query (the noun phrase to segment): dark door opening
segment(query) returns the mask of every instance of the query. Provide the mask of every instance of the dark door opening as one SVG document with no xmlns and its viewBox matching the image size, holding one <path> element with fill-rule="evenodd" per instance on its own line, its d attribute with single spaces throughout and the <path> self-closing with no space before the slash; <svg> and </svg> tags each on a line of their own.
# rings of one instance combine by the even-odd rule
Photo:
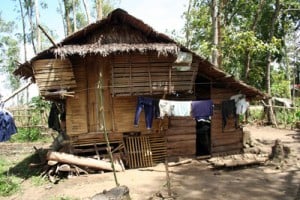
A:
<svg viewBox="0 0 300 200">
<path fill-rule="evenodd" d="M 199 156 L 210 155 L 210 151 L 211 141 L 210 132 L 211 126 L 210 122 L 202 121 L 198 122 L 197 121 L 196 130 L 196 156 Z"/>
</svg>

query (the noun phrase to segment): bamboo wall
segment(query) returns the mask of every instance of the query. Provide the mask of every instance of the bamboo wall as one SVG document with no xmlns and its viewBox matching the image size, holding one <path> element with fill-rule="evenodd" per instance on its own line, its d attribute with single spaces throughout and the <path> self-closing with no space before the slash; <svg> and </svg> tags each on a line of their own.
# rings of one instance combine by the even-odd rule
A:
<svg viewBox="0 0 300 200">
<path fill-rule="evenodd" d="M 172 56 L 158 56 L 157 53 L 150 53 L 148 54 L 138 54 L 119 56 L 114 56 L 112 60 L 112 91 L 113 96 L 150 95 L 169 93 L 176 91 L 188 91 L 193 89 L 194 82 L 197 72 L 197 64 L 193 63 L 191 68 L 187 71 L 183 71 L 177 70 L 173 63 L 176 59 Z"/>
<path fill-rule="evenodd" d="M 88 119 L 87 112 L 87 93 L 86 91 L 87 87 L 87 83 L 86 79 L 87 75 L 85 64 L 86 60 L 79 57 L 72 57 L 74 58 L 70 59 L 72 63 L 74 75 L 77 83 L 77 87 L 74 89 L 75 93 L 75 97 L 68 97 L 66 100 L 66 131 L 69 136 L 76 135 L 89 132 L 88 131 L 87 121 Z"/>
<path fill-rule="evenodd" d="M 233 117 L 227 120 L 227 124 L 222 131 L 222 114 L 221 105 L 223 100 L 229 100 L 231 96 L 237 94 L 230 89 L 222 88 L 211 88 L 211 98 L 214 104 L 214 111 L 211 122 L 211 151 L 212 155 L 216 155 L 226 153 L 234 153 L 242 151 L 242 136 L 243 138 L 242 130 L 239 128 L 236 130 Z"/>
<path fill-rule="evenodd" d="M 105 115 L 107 129 L 110 133 L 109 137 L 114 141 L 121 141 L 123 137 L 123 133 L 130 132 L 139 132 L 143 135 L 148 134 L 160 136 L 164 136 L 167 143 L 167 150 L 168 156 L 174 156 L 195 155 L 196 151 L 196 124 L 195 120 L 189 117 L 173 117 L 153 120 L 152 131 L 146 130 L 144 111 L 142 111 L 139 120 L 139 126 L 135 127 L 133 123 L 136 109 L 138 93 L 137 88 L 131 87 L 117 88 L 115 84 L 126 84 L 122 82 L 118 83 L 117 81 L 129 81 L 127 84 L 138 84 L 132 81 L 142 81 L 141 77 L 134 77 L 129 74 L 130 79 L 128 79 L 128 74 L 124 73 L 124 77 L 121 77 L 121 70 L 133 70 L 130 66 L 135 66 L 134 70 L 138 70 L 138 66 L 144 68 L 149 61 L 149 57 L 140 55 L 136 57 L 108 57 L 104 58 L 94 56 L 83 59 L 75 56 L 71 59 L 77 84 L 74 98 L 67 98 L 66 104 L 67 118 L 67 131 L 68 135 L 77 137 L 77 142 L 84 141 L 87 143 L 99 142 L 104 141 L 102 135 L 103 130 L 101 118 L 101 106 L 99 100 L 99 89 L 98 87 L 100 71 L 103 75 L 103 82 L 104 88 L 103 92 L 104 100 L 103 110 Z M 222 125 L 221 102 L 230 98 L 235 93 L 229 89 L 211 88 L 211 98 L 215 105 L 214 113 L 212 117 L 211 138 L 211 152 L 213 155 L 231 152 L 236 152 L 242 150 L 242 130 L 234 128 L 234 120 L 228 120 L 228 124 L 223 132 Z M 149 96 L 162 99 L 163 93 L 154 95 L 149 92 L 142 96 Z M 162 63 L 169 62 L 167 58 L 163 58 L 157 63 Z M 122 93 L 121 97 L 117 95 L 116 88 L 118 89 L 118 94 Z M 115 73 L 119 70 L 120 71 L 117 77 Z M 148 82 L 150 77 L 145 77 Z M 116 82 L 114 78 L 118 77 Z M 110 70 L 114 67 L 114 71 Z M 141 70 L 140 74 L 144 74 Z M 160 73 L 158 69 L 157 73 Z"/>
<path fill-rule="evenodd" d="M 101 119 L 101 112 L 103 111 L 106 118 L 106 124 L 107 130 L 112 130 L 112 116 L 111 101 L 109 85 L 109 63 L 106 58 L 96 57 L 89 57 L 84 59 L 79 57 L 74 57 L 71 59 L 77 84 L 74 97 L 68 97 L 66 101 L 66 112 L 67 128 L 67 132 L 69 136 L 73 136 L 82 134 L 91 133 L 103 132 L 103 127 Z M 98 86 L 99 82 L 99 75 L 101 71 L 103 74 L 103 84 L 104 88 L 103 91 L 104 103 L 102 111 L 101 109 L 102 105 L 100 104 L 99 97 L 99 90 Z"/>
<path fill-rule="evenodd" d="M 36 81 L 39 87 L 40 92 L 42 96 L 47 96 L 47 92 L 52 92 L 58 90 L 67 90 L 76 87 L 76 83 L 71 63 L 68 59 L 40 59 L 42 60 L 38 60 L 34 61 L 32 65 Z"/>
</svg>

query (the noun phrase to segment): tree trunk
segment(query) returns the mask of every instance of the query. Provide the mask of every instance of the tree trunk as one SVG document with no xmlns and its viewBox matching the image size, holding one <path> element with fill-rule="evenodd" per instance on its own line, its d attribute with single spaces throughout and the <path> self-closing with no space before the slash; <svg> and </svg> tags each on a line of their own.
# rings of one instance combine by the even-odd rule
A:
<svg viewBox="0 0 300 200">
<path fill-rule="evenodd" d="M 96 4 L 97 16 L 97 20 L 101 20 L 103 18 L 102 5 L 102 0 L 96 0 Z"/>
<path fill-rule="evenodd" d="M 244 75 L 243 79 L 246 83 L 248 79 L 251 66 L 251 57 L 249 49 L 246 50 L 245 59 L 245 64 Z M 261 0 L 258 8 L 256 11 L 254 18 L 253 23 L 250 29 L 251 31 L 255 32 L 256 30 L 258 19 L 260 18 L 262 9 L 265 3 L 265 0 Z"/>
<path fill-rule="evenodd" d="M 32 5 L 30 1 L 28 0 L 24 0 L 25 2 L 25 4 L 27 4 L 26 8 L 29 22 L 30 26 L 31 34 L 31 42 L 33 47 L 34 53 L 35 54 L 37 54 L 37 51 L 34 40 L 34 25 L 32 20 L 33 16 Z"/>
<path fill-rule="evenodd" d="M 73 24 L 74 28 L 73 29 L 75 33 L 77 30 L 77 24 L 76 13 L 76 9 L 75 0 L 72 0 L 73 15 Z"/>
<path fill-rule="evenodd" d="M 58 10 L 61 16 L 62 21 L 63 23 L 64 31 L 64 35 L 66 38 L 67 34 L 66 21 L 64 18 L 65 15 L 64 14 L 62 3 L 61 1 L 58 1 Z"/>
<path fill-rule="evenodd" d="M 212 9 L 212 33 L 213 37 L 212 46 L 212 63 L 216 66 L 218 66 L 218 0 L 212 0 L 211 11 Z"/>
<path fill-rule="evenodd" d="M 266 78 L 266 90 L 267 94 L 271 96 L 271 68 L 272 56 L 270 50 L 267 54 L 267 58 L 266 75 L 265 80 Z M 272 19 L 271 23 L 270 32 L 268 40 L 268 41 L 270 44 L 274 35 L 275 29 L 275 25 L 277 18 L 279 14 L 280 8 L 280 0 L 276 0 L 275 9 Z M 267 119 L 269 124 L 275 124 L 276 126 L 276 120 L 272 117 L 274 117 L 274 114 L 272 106 L 272 101 L 273 100 L 269 99 L 267 100 L 266 101 L 267 106 L 268 105 L 266 109 L 267 115 Z"/>
<path fill-rule="evenodd" d="M 185 35 L 185 46 L 188 48 L 190 48 L 190 25 L 189 27 L 190 19 L 190 10 L 192 5 L 190 4 L 192 4 L 192 0 L 189 0 L 188 8 L 186 14 L 186 20 Z"/>
<path fill-rule="evenodd" d="M 20 9 L 22 22 L 22 28 L 23 36 L 23 40 L 24 56 L 24 60 L 26 63 L 27 59 L 27 55 L 26 42 L 25 24 L 24 18 L 25 18 L 23 11 L 22 0 L 19 0 Z"/>
<path fill-rule="evenodd" d="M 70 17 L 70 6 L 68 0 L 63 0 L 64 6 L 64 19 L 66 23 L 67 36 L 68 34 L 69 36 L 72 32 L 72 27 Z"/>
<path fill-rule="evenodd" d="M 37 44 L 37 52 L 40 52 L 42 48 L 41 45 L 41 35 L 40 31 L 38 27 L 40 19 L 39 21 L 39 12 L 38 5 L 39 7 L 38 0 L 35 0 L 35 10 L 36 24 L 36 28 Z"/>
<path fill-rule="evenodd" d="M 85 0 L 83 0 L 83 2 L 84 6 L 87 19 L 89 25 L 91 23 L 90 18 L 91 20 L 90 13 L 89 6 L 87 1 Z"/>
</svg>

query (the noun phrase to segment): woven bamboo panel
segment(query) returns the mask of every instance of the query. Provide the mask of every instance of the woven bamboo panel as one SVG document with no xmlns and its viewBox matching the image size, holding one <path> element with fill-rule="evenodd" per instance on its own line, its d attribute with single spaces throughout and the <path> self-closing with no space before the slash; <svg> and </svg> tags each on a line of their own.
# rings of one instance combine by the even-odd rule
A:
<svg viewBox="0 0 300 200">
<path fill-rule="evenodd" d="M 64 89 L 68 90 L 76 87 L 76 83 L 73 71 L 71 62 L 67 59 L 62 60 L 60 59 L 44 59 L 35 61 L 32 63 L 34 74 L 37 84 L 39 87 L 41 95 L 44 95 L 46 91 L 51 91 Z"/>
<path fill-rule="evenodd" d="M 193 89 L 194 82 L 197 72 L 197 65 L 194 63 L 190 69 L 186 71 L 180 71 L 173 67 L 174 57 L 159 57 L 152 55 L 143 55 L 135 54 L 137 55 L 115 57 L 112 64 L 113 64 L 111 75 L 112 79 L 112 94 L 116 96 L 134 95 L 153 94 L 161 94 L 165 92 L 182 91 L 188 91 Z"/>
<path fill-rule="evenodd" d="M 138 137 L 126 137 L 124 138 L 125 148 L 128 155 L 128 160 L 129 168 L 149 167 L 152 167 L 153 165 L 152 153 L 149 138 L 148 136 L 140 136 Z"/>
<path fill-rule="evenodd" d="M 106 143 L 105 136 L 104 138 L 104 133 L 100 132 L 96 132 L 98 133 L 90 133 L 78 135 L 75 135 L 70 138 L 72 144 L 75 145 L 79 146 L 84 145 L 91 145 L 97 143 Z M 108 138 L 110 142 L 117 142 L 121 143 L 123 139 L 123 134 L 119 133 L 108 133 Z"/>
<path fill-rule="evenodd" d="M 87 120 L 88 120 L 87 115 L 87 95 L 86 68 L 82 66 L 84 66 L 84 60 L 73 60 L 74 74 L 76 78 L 77 83 L 77 87 L 75 89 L 74 87 L 75 95 L 76 96 L 69 98 L 66 99 L 66 125 L 67 133 L 69 136 L 82 134 L 83 133 L 87 133 L 88 131 Z"/>
</svg>

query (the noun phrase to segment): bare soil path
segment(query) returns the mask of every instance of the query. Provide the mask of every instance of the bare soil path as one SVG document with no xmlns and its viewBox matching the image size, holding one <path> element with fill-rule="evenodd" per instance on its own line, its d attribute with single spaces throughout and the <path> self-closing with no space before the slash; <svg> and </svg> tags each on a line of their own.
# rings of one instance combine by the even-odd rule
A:
<svg viewBox="0 0 300 200">
<path fill-rule="evenodd" d="M 297 200 L 297 192 L 300 197 L 300 135 L 297 131 L 276 129 L 269 127 L 246 126 L 250 132 L 256 146 L 261 148 L 264 152 L 271 152 L 271 147 L 276 139 L 280 139 L 284 145 L 289 147 L 291 150 L 290 156 L 281 163 L 276 163 L 268 162 L 264 165 L 260 165 L 228 169 L 215 169 L 205 160 L 198 160 L 194 159 L 191 163 L 169 168 L 170 172 L 172 191 L 177 200 L 206 200 L 210 199 L 219 200 L 238 200 L 242 199 L 253 200 Z M 97 193 L 110 189 L 115 186 L 113 175 L 112 173 L 105 173 L 80 176 L 62 180 L 57 184 L 52 184 L 48 183 L 40 186 L 35 186 L 28 180 L 24 180 L 21 192 L 9 197 L 0 197 L 0 200 L 8 199 L 11 200 L 56 200 L 64 198 L 83 199 L 88 199 Z M 132 200 L 160 199 L 158 194 L 167 195 L 165 166 L 162 163 L 154 167 L 128 170 L 117 173 L 119 184 L 128 186 Z M 12 156 L 12 160 L 15 154 L 10 155 L 10 152 L 6 152 L 7 156 Z M 4 145 L 0 144 L 1 154 L 3 153 L 2 149 Z"/>
</svg>

